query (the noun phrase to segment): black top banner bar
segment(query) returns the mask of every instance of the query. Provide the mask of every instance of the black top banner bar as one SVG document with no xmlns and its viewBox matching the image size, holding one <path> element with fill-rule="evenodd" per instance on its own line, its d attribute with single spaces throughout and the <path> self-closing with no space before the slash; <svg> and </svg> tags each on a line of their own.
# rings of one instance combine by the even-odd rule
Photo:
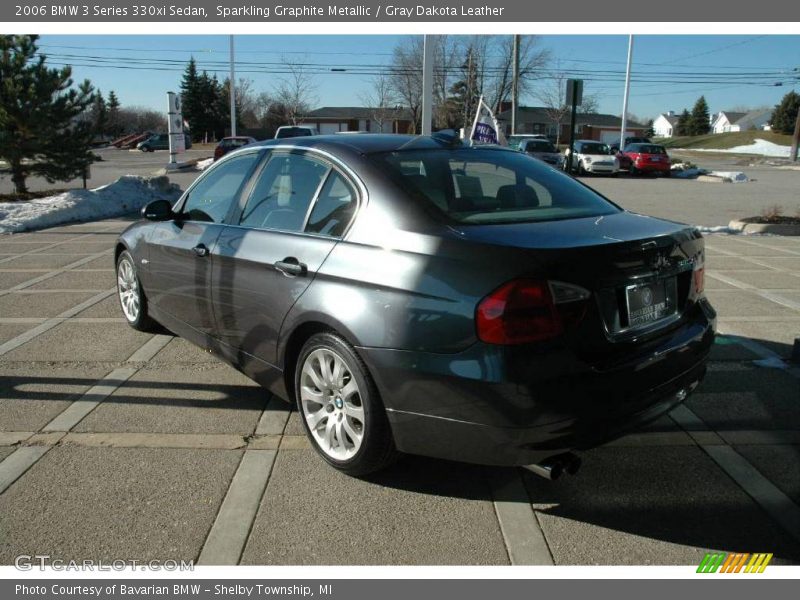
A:
<svg viewBox="0 0 800 600">
<path fill-rule="evenodd" d="M 623 0 L 571 0 L 565 4 L 548 0 L 449 0 L 341 1 L 314 0 L 281 2 L 222 2 L 218 0 L 183 0 L 176 2 L 137 0 L 74 1 L 70 0 L 11 0 L 0 5 L 0 21 L 5 22 L 327 22 L 703 22 L 714 23 L 800 21 L 800 3 L 783 0 L 761 0 L 757 3 L 741 0 L 729 0 L 723 3 L 716 0 L 672 0 L 668 3 L 640 3 Z"/>
</svg>

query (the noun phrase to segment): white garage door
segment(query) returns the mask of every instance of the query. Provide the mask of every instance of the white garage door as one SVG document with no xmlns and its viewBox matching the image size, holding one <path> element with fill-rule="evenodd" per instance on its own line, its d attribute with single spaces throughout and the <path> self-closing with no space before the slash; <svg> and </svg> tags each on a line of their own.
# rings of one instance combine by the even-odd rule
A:
<svg viewBox="0 0 800 600">
<path fill-rule="evenodd" d="M 620 139 L 620 130 L 602 130 L 600 137 L 601 141 L 607 144 L 619 143 Z"/>
<path fill-rule="evenodd" d="M 340 131 L 340 123 L 320 123 L 319 128 L 320 134 L 324 135 L 328 134 L 332 134 Z"/>
</svg>

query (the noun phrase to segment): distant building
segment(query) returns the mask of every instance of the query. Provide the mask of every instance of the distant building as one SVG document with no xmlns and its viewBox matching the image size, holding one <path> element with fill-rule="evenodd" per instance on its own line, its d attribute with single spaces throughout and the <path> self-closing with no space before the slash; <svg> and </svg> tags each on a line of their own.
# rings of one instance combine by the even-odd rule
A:
<svg viewBox="0 0 800 600">
<path fill-rule="evenodd" d="M 653 130 L 656 137 L 662 137 L 667 138 L 671 137 L 675 134 L 674 130 L 678 122 L 679 118 L 674 111 L 667 111 L 669 112 L 660 114 L 653 122 Z"/>
<path fill-rule="evenodd" d="M 569 136 L 570 114 L 564 115 L 558 124 L 553 121 L 544 107 L 519 107 L 517 115 L 517 134 L 543 134 L 555 142 L 558 132 L 561 143 L 567 143 Z M 607 143 L 620 143 L 621 118 L 610 114 L 578 113 L 576 117 L 576 139 L 595 140 Z M 626 125 L 626 135 L 634 137 L 644 136 L 648 126 L 635 122 L 629 121 Z M 511 110 L 498 113 L 497 117 L 507 136 L 510 135 Z"/>
<path fill-rule="evenodd" d="M 733 131 L 740 131 L 734 124 L 740 119 L 745 116 L 746 113 L 729 111 L 721 111 L 712 117 L 711 128 L 713 133 L 725 133 Z"/>
<path fill-rule="evenodd" d="M 345 131 L 363 131 L 373 133 L 407 133 L 411 125 L 411 115 L 407 109 L 399 107 L 380 110 L 363 107 L 323 107 L 309 112 L 303 119 L 303 125 L 315 125 L 320 134 L 328 134 Z"/>
</svg>

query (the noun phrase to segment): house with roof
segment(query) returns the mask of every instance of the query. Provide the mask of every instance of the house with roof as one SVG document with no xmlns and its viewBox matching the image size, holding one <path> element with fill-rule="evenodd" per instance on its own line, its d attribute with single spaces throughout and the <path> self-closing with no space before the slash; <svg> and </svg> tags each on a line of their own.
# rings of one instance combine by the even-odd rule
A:
<svg viewBox="0 0 800 600">
<path fill-rule="evenodd" d="M 656 137 L 662 137 L 666 138 L 673 137 L 675 128 L 677 125 L 679 117 L 674 111 L 667 111 L 669 112 L 660 114 L 653 122 L 653 130 Z"/>
<path fill-rule="evenodd" d="M 561 143 L 567 143 L 569 138 L 570 114 L 564 114 L 557 124 L 546 107 L 519 107 L 517 115 L 517 134 L 543 134 L 553 141 L 558 138 Z M 576 118 L 576 139 L 594 140 L 610 143 L 619 142 L 622 121 L 620 117 L 608 114 L 594 113 L 577 113 Z M 644 136 L 648 126 L 629 120 L 626 125 L 626 134 L 630 136 Z M 507 135 L 510 135 L 511 111 L 507 110 L 498 114 L 497 118 Z"/>
<path fill-rule="evenodd" d="M 712 117 L 711 128 L 711 133 L 725 133 L 733 131 L 740 131 L 737 126 L 735 129 L 735 123 L 747 114 L 743 112 L 727 111 L 721 111 Z"/>
<path fill-rule="evenodd" d="M 403 107 L 385 108 L 380 109 L 363 107 L 333 107 L 329 106 L 316 109 L 306 114 L 303 120 L 303 125 L 315 125 L 320 134 L 327 134 L 350 131 L 363 131 L 373 133 L 406 133 L 411 125 L 411 115 L 409 110 Z"/>
</svg>

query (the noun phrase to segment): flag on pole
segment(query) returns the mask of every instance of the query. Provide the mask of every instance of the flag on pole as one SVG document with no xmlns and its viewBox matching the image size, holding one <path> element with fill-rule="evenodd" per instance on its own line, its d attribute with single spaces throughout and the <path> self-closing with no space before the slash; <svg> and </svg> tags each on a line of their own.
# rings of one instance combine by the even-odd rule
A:
<svg viewBox="0 0 800 600">
<path fill-rule="evenodd" d="M 470 141 L 471 145 L 478 144 L 496 144 L 506 146 L 507 141 L 492 110 L 481 96 L 479 100 L 476 114 L 470 136 Z"/>
</svg>

